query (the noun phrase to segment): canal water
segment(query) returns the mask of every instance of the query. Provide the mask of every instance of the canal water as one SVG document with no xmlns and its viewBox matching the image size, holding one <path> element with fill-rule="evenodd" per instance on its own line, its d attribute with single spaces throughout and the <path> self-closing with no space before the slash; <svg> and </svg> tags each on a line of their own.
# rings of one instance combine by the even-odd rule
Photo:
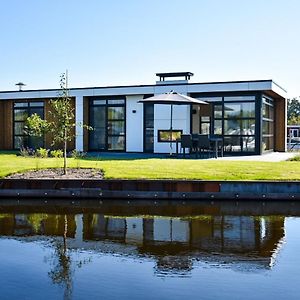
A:
<svg viewBox="0 0 300 300">
<path fill-rule="evenodd" d="M 52 201 L 10 201 L 1 201 L 0 212 L 0 277 L 1 299 L 213 299 L 299 299 L 300 291 L 300 204 L 289 202 L 202 202 L 114 201 Z"/>
</svg>

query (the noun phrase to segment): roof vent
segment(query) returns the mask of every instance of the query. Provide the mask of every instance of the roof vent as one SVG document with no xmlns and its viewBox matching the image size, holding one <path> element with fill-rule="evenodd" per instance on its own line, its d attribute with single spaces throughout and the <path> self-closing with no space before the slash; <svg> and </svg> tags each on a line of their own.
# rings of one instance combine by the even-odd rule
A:
<svg viewBox="0 0 300 300">
<path fill-rule="evenodd" d="M 27 85 L 22 82 L 17 82 L 19 83 L 14 84 L 19 87 L 19 91 L 22 91 L 22 88 Z"/>
<path fill-rule="evenodd" d="M 159 81 L 156 82 L 156 84 L 173 84 L 184 83 L 188 83 L 188 80 L 190 80 L 190 77 L 194 75 L 193 73 L 189 72 L 173 72 L 171 73 L 156 73 L 156 77 L 157 75 L 159 77 Z M 168 79 L 171 78 L 173 79 Z M 167 77 L 167 81 L 166 79 Z M 174 79 L 175 77 L 175 81 Z"/>
<path fill-rule="evenodd" d="M 176 78 L 180 77 L 184 77 L 186 81 L 187 80 L 190 80 L 190 77 L 194 75 L 193 73 L 189 72 L 174 72 L 170 73 L 156 73 L 156 76 L 159 76 L 160 80 L 161 81 L 165 81 L 165 78 L 172 78 L 176 77 Z"/>
</svg>

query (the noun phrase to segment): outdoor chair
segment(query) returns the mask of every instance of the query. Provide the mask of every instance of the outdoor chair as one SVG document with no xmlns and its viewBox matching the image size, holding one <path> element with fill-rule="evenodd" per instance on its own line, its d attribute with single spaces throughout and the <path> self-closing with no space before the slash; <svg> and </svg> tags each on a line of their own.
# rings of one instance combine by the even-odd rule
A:
<svg viewBox="0 0 300 300">
<path fill-rule="evenodd" d="M 201 135 L 201 133 L 198 137 L 198 149 L 197 154 L 200 153 L 200 158 L 203 158 L 205 154 L 208 158 L 210 158 L 213 153 L 213 149 L 211 146 L 210 140 L 209 139 L 209 135 Z"/>
<path fill-rule="evenodd" d="M 224 151 L 224 147 L 222 135 L 217 134 L 213 134 L 209 136 L 209 138 L 211 141 L 212 143 L 212 139 L 218 139 L 218 141 L 217 146 L 213 145 L 211 146 L 215 148 L 215 147 L 218 149 L 214 149 L 214 152 L 218 151 L 217 152 L 216 154 L 215 152 L 215 155 L 223 157 Z"/>
<path fill-rule="evenodd" d="M 189 154 L 191 154 L 193 147 L 193 142 L 191 134 L 182 134 L 181 137 L 181 149 L 183 149 L 183 156 L 185 159 L 186 148 L 189 149 Z"/>
<path fill-rule="evenodd" d="M 198 147 L 198 140 L 199 134 L 197 133 L 195 134 L 191 134 L 192 137 L 193 149 L 192 148 L 193 152 L 195 152 L 197 155 Z"/>
</svg>

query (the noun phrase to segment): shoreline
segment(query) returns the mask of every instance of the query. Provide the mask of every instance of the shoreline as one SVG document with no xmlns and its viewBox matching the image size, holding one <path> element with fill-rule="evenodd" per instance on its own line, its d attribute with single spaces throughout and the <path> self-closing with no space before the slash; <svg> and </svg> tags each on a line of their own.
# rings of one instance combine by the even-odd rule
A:
<svg viewBox="0 0 300 300">
<path fill-rule="evenodd" d="M 264 200 L 281 200 L 300 201 L 300 181 L 231 181 L 185 180 L 144 180 L 88 179 L 0 179 L 0 199 L 9 198 L 18 198 L 69 199 L 128 199 L 151 200 L 155 199 L 162 200 Z"/>
</svg>

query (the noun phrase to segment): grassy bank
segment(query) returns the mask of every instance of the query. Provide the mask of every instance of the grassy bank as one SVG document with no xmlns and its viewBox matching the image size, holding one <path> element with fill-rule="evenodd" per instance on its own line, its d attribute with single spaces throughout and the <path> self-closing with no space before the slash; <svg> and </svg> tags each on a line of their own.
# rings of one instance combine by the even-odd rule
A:
<svg viewBox="0 0 300 300">
<path fill-rule="evenodd" d="M 99 168 L 104 171 L 106 179 L 116 179 L 120 178 L 127 179 L 189 179 L 212 180 L 300 180 L 300 163 L 296 161 L 276 162 L 231 161 L 209 160 L 171 159 L 104 159 L 89 158 L 80 160 L 68 159 L 68 163 L 70 167 Z M 62 166 L 62 159 L 48 158 L 44 159 L 40 158 L 26 158 L 18 156 L 14 154 L 0 154 L 0 177 L 4 177 L 12 173 L 44 168 L 57 168 Z"/>
</svg>

